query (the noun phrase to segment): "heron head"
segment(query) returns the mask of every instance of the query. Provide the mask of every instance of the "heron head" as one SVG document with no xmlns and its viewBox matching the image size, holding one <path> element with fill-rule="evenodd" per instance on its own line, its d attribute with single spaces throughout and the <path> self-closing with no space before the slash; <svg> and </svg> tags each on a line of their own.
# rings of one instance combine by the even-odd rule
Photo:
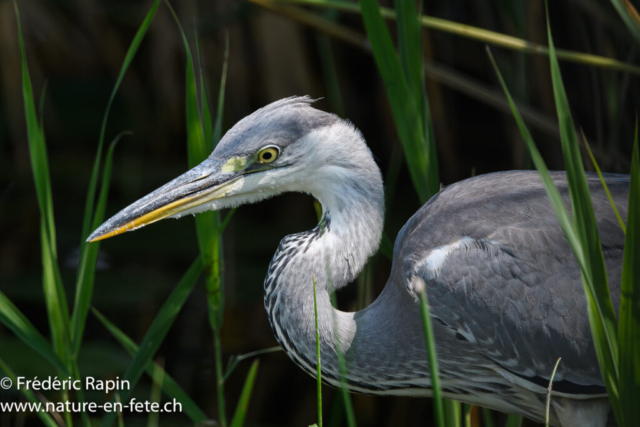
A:
<svg viewBox="0 0 640 427">
<path fill-rule="evenodd" d="M 204 162 L 127 207 L 104 223 L 89 236 L 88 241 L 97 241 L 139 228 L 165 218 L 177 218 L 186 214 L 194 214 L 208 210 L 217 210 L 255 202 L 286 191 L 298 191 L 321 194 L 327 179 L 339 180 L 346 170 L 367 167 L 379 172 L 366 145 L 355 128 L 335 115 L 314 109 L 311 105 L 313 101 L 307 97 L 291 97 L 274 102 L 241 120 L 225 134 L 211 155 Z"/>
</svg>

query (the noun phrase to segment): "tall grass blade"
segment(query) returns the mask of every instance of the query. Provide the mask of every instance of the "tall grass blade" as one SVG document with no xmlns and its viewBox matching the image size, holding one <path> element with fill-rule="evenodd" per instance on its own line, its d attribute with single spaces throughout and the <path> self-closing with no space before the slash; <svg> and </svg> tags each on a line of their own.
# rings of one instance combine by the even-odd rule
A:
<svg viewBox="0 0 640 427">
<path fill-rule="evenodd" d="M 86 320 L 91 303 L 91 299 L 94 287 L 95 273 L 100 245 L 98 241 L 85 247 L 85 251 L 81 251 L 74 307 L 71 323 L 72 331 L 72 354 L 76 357 L 80 350 Z M 97 228 L 103 221 L 105 215 L 111 179 L 114 151 L 117 143 L 126 132 L 121 132 L 111 143 L 108 150 L 103 171 L 101 188 L 92 226 L 93 229 Z"/>
<path fill-rule="evenodd" d="M 588 270 L 587 257 L 578 233 L 562 201 L 561 197 L 537 148 L 516 107 L 494 59 L 489 50 L 489 56 L 493 66 L 506 95 L 518 127 L 528 148 L 535 166 L 538 171 L 552 206 L 559 221 L 560 226 L 568 241 L 581 268 L 588 303 L 590 322 L 603 375 L 612 403 L 618 398 L 617 383 L 617 374 L 612 370 L 606 370 L 613 364 L 610 357 L 605 362 L 607 366 L 603 367 L 603 354 L 611 355 L 607 340 L 605 339 L 602 324 L 597 318 L 598 310 L 594 294 L 586 283 L 584 272 Z M 574 210 L 579 208 L 574 206 Z"/>
<path fill-rule="evenodd" d="M 483 426 L 486 427 L 494 427 L 495 425 L 493 418 L 493 411 L 487 408 L 481 408 L 482 414 Z"/>
<path fill-rule="evenodd" d="M 124 427 L 124 423 L 122 411 L 118 410 L 117 413 L 118 423 L 118 427 Z M 116 392 L 115 397 L 116 402 L 121 403 L 119 393 L 117 393 Z"/>
<path fill-rule="evenodd" d="M 514 116 L 540 175 L 564 233 L 570 244 L 580 266 L 589 310 L 589 317 L 597 355 L 613 408 L 617 419 L 621 421 L 618 390 L 618 349 L 616 320 L 609 294 L 603 256 L 593 209 L 566 96 L 563 85 L 551 35 L 549 29 L 548 34 L 552 78 L 561 133 L 562 144 L 575 222 L 571 221 L 545 165 L 513 102 L 492 56 L 490 57 L 511 106 Z"/>
<path fill-rule="evenodd" d="M 233 207 L 235 208 L 230 209 L 226 216 L 224 218 L 219 225 L 217 232 L 221 234 L 223 232 L 233 216 L 233 215 L 237 209 L 237 207 Z"/>
<path fill-rule="evenodd" d="M 123 134 L 116 136 L 109 149 L 104 167 L 101 189 L 97 205 L 94 212 L 95 199 L 108 118 L 113 102 L 124 77 L 155 16 L 161 0 L 155 0 L 136 33 L 127 51 L 114 86 L 111 93 L 104 113 L 99 136 L 98 146 L 87 193 L 82 230 L 78 273 L 76 285 L 75 303 L 71 323 L 71 338 L 72 342 L 71 351 L 75 359 L 80 350 L 86 320 L 90 306 L 100 243 L 96 242 L 88 245 L 86 240 L 92 228 L 96 228 L 103 222 L 105 213 L 109 187 L 113 152 L 116 143 Z"/>
<path fill-rule="evenodd" d="M 259 365 L 259 361 L 257 358 L 252 364 L 244 384 L 239 401 L 238 403 L 231 422 L 230 427 L 242 427 L 244 424 L 253 389 L 257 375 Z"/>
<path fill-rule="evenodd" d="M 224 374 L 224 380 L 228 379 L 235 369 L 240 362 L 247 359 L 260 355 L 275 352 L 283 351 L 280 346 L 276 346 L 267 348 L 248 353 L 230 357 L 227 367 Z"/>
<path fill-rule="evenodd" d="M 175 380 L 164 371 L 163 375 L 162 390 L 170 397 L 181 403 L 183 411 L 194 424 L 207 420 L 207 416 L 189 396 L 175 381 Z M 97 310 L 92 307 L 92 312 L 96 317 L 111 334 L 128 353 L 133 356 L 137 353 L 139 348 L 135 342 Z M 155 370 L 159 368 L 157 364 L 149 361 L 145 367 L 147 374 L 152 377 Z"/>
<path fill-rule="evenodd" d="M 422 102 L 421 106 L 422 110 L 424 134 L 424 140 L 428 151 L 427 160 L 428 158 L 427 179 L 430 194 L 433 195 L 437 194 L 440 189 L 439 169 L 437 155 L 437 151 L 434 127 L 432 122 L 429 101 L 427 97 L 425 83 L 423 78 L 422 85 Z"/>
<path fill-rule="evenodd" d="M 208 299 L 209 319 L 213 332 L 219 418 L 222 426 L 226 426 L 226 413 L 224 397 L 224 378 L 222 364 L 222 355 L 220 341 L 220 330 L 222 326 L 224 299 L 220 265 L 222 254 L 222 241 L 219 233 L 220 217 L 218 212 L 204 212 L 195 217 L 198 241 L 204 269 Z M 167 1 L 169 8 L 180 31 L 184 45 L 187 59 L 186 70 L 186 117 L 189 167 L 192 168 L 206 159 L 217 140 L 205 145 L 205 131 L 211 129 L 212 138 L 215 139 L 216 128 L 212 123 L 211 114 L 203 115 L 199 109 L 198 96 L 194 63 L 189 44 L 175 11 Z M 200 72 L 203 98 L 202 103 L 206 112 L 210 114 L 203 76 Z M 222 111 L 218 111 L 219 117 Z"/>
<path fill-rule="evenodd" d="M 431 376 L 431 386 L 433 394 L 433 400 L 435 419 L 435 425 L 441 427 L 445 427 L 445 418 L 444 407 L 440 383 L 438 362 L 430 314 L 429 316 L 428 299 L 426 289 L 426 284 L 420 278 L 418 289 L 416 289 L 420 302 L 421 316 L 425 341 L 427 357 Z"/>
<path fill-rule="evenodd" d="M 122 401 L 127 401 L 133 389 L 149 362 L 160 346 L 164 338 L 191 292 L 203 270 L 201 259 L 197 258 L 192 264 L 170 295 L 161 308 L 143 339 L 131 363 L 121 379 L 128 381 L 131 386 L 130 390 L 121 390 L 120 395 Z M 103 427 L 108 427 L 112 425 L 116 414 L 110 411 L 103 419 L 102 424 Z"/>
<path fill-rule="evenodd" d="M 356 310 L 361 310 L 370 305 L 373 299 L 372 295 L 373 281 L 373 267 L 378 259 L 375 255 L 364 267 L 356 281 L 357 285 Z"/>
<path fill-rule="evenodd" d="M 506 427 L 522 427 L 522 422 L 523 420 L 522 415 L 509 414 L 507 417 L 507 422 Z"/>
<path fill-rule="evenodd" d="M 582 135 L 584 143 L 593 165 L 599 177 L 605 191 L 619 223 L 624 233 L 626 234 L 626 227 L 622 218 L 615 204 L 602 173 L 598 164 L 593 154 L 587 139 L 582 131 Z"/>
<path fill-rule="evenodd" d="M 215 147 L 222 137 L 222 124 L 224 107 L 226 83 L 227 77 L 229 54 L 229 37 L 227 32 L 225 35 L 225 48 L 221 78 L 219 89 L 219 93 L 217 101 L 216 118 L 213 133 L 213 147 Z"/>
<path fill-rule="evenodd" d="M 58 427 L 58 424 L 56 422 L 48 412 L 40 411 L 36 411 L 37 416 L 39 417 L 45 426 L 50 427 Z M 1 357 L 0 359 L 0 369 L 15 385 L 17 382 L 17 377 L 15 373 L 9 367 Z M 21 391 L 27 399 L 30 402 L 34 404 L 40 403 L 40 402 L 30 389 L 23 387 L 22 386 Z"/>
<path fill-rule="evenodd" d="M 54 349 L 64 363 L 68 363 L 69 355 L 69 314 L 66 297 L 58 269 L 55 228 L 53 206 L 47 150 L 41 121 L 38 120 L 32 86 L 29 73 L 23 37 L 19 10 L 17 5 L 14 1 L 14 8 L 17 21 L 19 45 L 21 57 L 22 87 L 29 149 L 36 190 L 41 216 L 41 245 L 43 272 L 43 288 Z"/>
<path fill-rule="evenodd" d="M 338 326 L 335 309 L 332 312 L 332 325 L 335 348 L 338 361 L 340 378 L 340 390 L 342 398 L 344 410 L 347 421 L 347 425 L 350 427 L 356 427 L 356 421 L 352 403 L 349 394 L 347 386 L 347 368 L 343 350 L 339 339 L 338 338 Z M 327 282 L 327 289 L 335 290 L 333 279 L 328 256 L 328 253 L 324 253 Z M 335 291 L 330 291 L 330 299 L 332 307 L 337 307 Z"/>
<path fill-rule="evenodd" d="M 316 281 L 314 275 L 313 279 L 314 301 L 315 334 L 316 338 L 316 346 L 317 368 L 317 402 L 318 418 L 317 423 L 318 427 L 323 427 L 322 410 L 322 381 L 321 358 L 320 342 L 318 324 L 317 296 L 316 289 Z"/>
<path fill-rule="evenodd" d="M 628 426 L 635 426 L 640 425 L 640 364 L 640 352 L 640 165 L 638 141 L 638 128 L 636 123 L 635 137 L 631 168 L 629 200 L 627 219 L 627 230 L 625 241 L 621 287 L 621 297 L 619 317 L 620 373 L 620 403 L 624 417 L 624 424 Z"/>
<path fill-rule="evenodd" d="M 636 41 L 636 42 L 640 44 L 640 15 L 630 0 L 611 0 L 611 2 L 625 24 Z"/>
<path fill-rule="evenodd" d="M 415 5 L 413 1 L 401 0 L 394 0 L 397 14 L 398 49 L 400 60 L 409 89 L 416 105 L 420 106 L 422 99 L 422 83 L 423 77 L 421 31 L 421 27 Z"/>
<path fill-rule="evenodd" d="M 207 290 L 209 297 L 210 321 L 214 329 L 219 329 L 222 322 L 223 299 L 219 265 L 220 257 L 220 240 L 217 232 L 220 222 L 218 212 L 205 212 L 195 216 L 198 241 L 205 269 L 205 277 L 207 281 Z M 186 112 L 187 134 L 189 167 L 193 168 L 207 158 L 210 153 L 205 146 L 205 129 L 214 129 L 210 115 L 201 114 L 199 107 L 196 80 L 193 57 L 188 41 L 177 16 L 173 8 L 169 5 L 170 10 L 179 28 L 184 45 L 187 59 L 186 64 Z M 208 103 L 205 95 L 202 103 L 204 111 L 209 111 Z M 215 130 L 211 133 L 215 140 Z M 200 93 L 206 94 L 205 88 Z M 204 86 L 204 80 L 201 80 L 201 85 Z M 210 147 L 214 145 L 213 140 Z"/>
<path fill-rule="evenodd" d="M 162 0 L 155 0 L 133 39 L 128 49 L 115 84 L 113 88 L 103 117 L 96 156 L 93 167 L 89 185 L 85 208 L 81 240 L 81 253 L 85 246 L 85 241 L 90 232 L 91 223 L 93 216 L 93 210 L 99 172 L 108 116 L 117 92 L 127 70 L 134 58 L 141 43 L 144 38 Z"/>
<path fill-rule="evenodd" d="M 14 8 L 17 22 L 19 45 L 21 58 L 22 88 L 30 156 L 40 211 L 44 221 L 47 238 L 50 242 L 53 259 L 57 258 L 55 227 L 47 150 L 41 126 L 37 116 L 32 85 L 29 73 L 23 37 L 19 9 L 14 0 Z"/>
<path fill-rule="evenodd" d="M 348 427 L 356 427 L 356 420 L 352 402 L 347 388 L 347 384 L 346 380 L 347 376 L 347 369 L 343 351 L 340 344 L 339 340 L 336 339 L 335 346 L 336 344 L 336 351 L 339 365 L 340 379 L 341 386 L 340 391 L 343 403 L 344 411 Z M 336 307 L 337 303 L 335 293 L 331 292 L 331 301 L 333 306 Z M 334 313 L 333 325 L 334 323 L 334 335 L 336 335 L 337 327 L 337 321 Z"/>
<path fill-rule="evenodd" d="M 397 14 L 399 49 L 400 58 L 411 93 L 422 119 L 423 139 L 427 152 L 425 156 L 427 163 L 426 180 L 430 196 L 437 193 L 439 189 L 439 177 L 435 144 L 435 137 L 432 124 L 428 99 L 424 82 L 424 67 L 422 51 L 422 29 L 417 8 L 412 0 L 395 0 Z"/>
<path fill-rule="evenodd" d="M 581 266 L 584 265 L 584 256 L 571 220 L 565 207 L 559 192 L 556 187 L 543 159 L 538 150 L 528 129 L 524 123 L 499 70 L 491 51 L 487 49 L 488 55 L 511 108 L 517 125 L 525 143 L 531 154 L 533 162 L 539 173 L 544 186 L 553 208 L 559 220 L 560 225 L 572 248 L 577 253 L 574 253 Z"/>
<path fill-rule="evenodd" d="M 41 116 L 39 121 L 36 114 L 35 104 L 24 47 L 19 10 L 15 1 L 14 5 L 18 26 L 19 42 L 21 57 L 23 99 L 25 104 L 25 115 L 30 153 L 41 215 L 40 227 L 41 241 L 41 251 L 43 271 L 42 276 L 43 288 L 54 351 L 60 359 L 60 364 L 65 365 L 65 369 L 58 368 L 58 373 L 62 376 L 67 370 L 70 364 L 69 349 L 69 313 L 64 289 L 57 261 L 56 238 L 51 187 L 43 120 L 44 104 L 46 89 L 43 87 L 40 106 Z M 72 426 L 72 418 L 70 413 L 65 413 L 66 425 Z M 88 422 L 87 415 L 83 414 L 83 420 L 86 426 Z M 68 398 L 68 391 L 63 391 L 63 398 Z M 80 391 L 77 398 L 82 399 L 84 395 Z M 32 337 L 37 339 L 37 334 Z"/>
<path fill-rule="evenodd" d="M 71 321 L 72 351 L 75 358 L 80 350 L 84 330 L 84 326 L 89 309 L 93 290 L 96 266 L 100 245 L 97 241 L 89 245 L 85 241 L 91 230 L 103 223 L 110 179 L 113 150 L 122 133 L 114 139 L 109 149 L 102 178 L 102 185 L 98 200 L 97 206 L 95 206 L 95 200 L 108 118 L 115 97 L 126 73 L 155 16 L 161 0 L 155 0 L 136 33 L 127 51 L 114 86 L 112 90 L 103 117 L 99 137 L 97 150 L 87 192 L 82 230 L 78 272 L 76 283 L 75 303 Z"/>
<path fill-rule="evenodd" d="M 545 423 L 546 427 L 549 427 L 549 420 L 550 406 L 552 394 L 552 387 L 554 378 L 557 371 L 557 369 L 561 361 L 561 357 L 560 359 L 559 357 L 554 367 L 552 374 L 550 378 L 548 387 L 547 392 L 546 409 L 545 416 Z"/>
<path fill-rule="evenodd" d="M 445 425 L 448 427 L 462 427 L 462 410 L 461 403 L 457 401 L 448 399 L 443 399 Z"/>
<path fill-rule="evenodd" d="M 505 427 L 521 427 L 523 424 L 523 417 L 519 415 L 511 414 L 509 414 L 507 418 L 507 422 Z"/>
<path fill-rule="evenodd" d="M 68 312 L 65 313 L 66 303 L 61 302 L 65 297 L 64 292 L 60 292 L 62 285 L 56 273 L 56 261 L 53 256 L 50 241 L 47 235 L 45 221 L 43 217 L 41 220 L 41 247 L 43 271 L 42 277 L 45 302 L 47 309 L 48 318 L 54 350 L 66 365 L 69 360 L 69 326 Z"/>
<path fill-rule="evenodd" d="M 214 224 L 216 228 L 216 234 L 217 244 L 212 257 L 214 268 L 213 272 L 214 278 L 211 282 L 207 290 L 208 291 L 210 312 L 218 311 L 219 319 L 217 323 L 219 328 L 222 324 L 222 320 L 224 297 L 223 279 L 220 267 L 223 261 L 222 240 L 222 234 L 237 208 L 232 208 L 222 222 L 220 219 L 220 213 L 215 211 Z M 213 128 L 213 132 L 211 144 L 211 152 L 215 148 L 222 137 L 222 124 L 224 108 L 226 83 L 229 57 L 229 37 L 227 32 L 225 35 L 225 49 L 217 102 L 216 117 Z M 216 367 L 218 376 L 222 374 L 222 361 L 220 352 L 216 352 L 220 357 L 216 361 Z M 218 333 L 214 329 L 214 340 L 219 341 Z M 212 117 L 209 115 L 204 118 L 209 121 Z"/>
<path fill-rule="evenodd" d="M 547 28 L 552 79 L 554 95 L 560 128 L 563 154 L 566 168 L 575 227 L 585 256 L 585 263 L 582 267 L 583 284 L 587 297 L 592 334 L 601 369 L 616 415 L 621 415 L 618 399 L 618 381 L 619 377 L 618 364 L 617 318 L 611 301 L 603 253 L 595 215 L 581 157 L 568 102 L 563 83 L 551 33 L 547 7 Z"/>
<path fill-rule="evenodd" d="M 4 294 L 0 290 L 0 322 L 8 328 L 22 341 L 50 362 L 61 374 L 70 375 L 68 370 L 64 363 L 54 351 L 49 343 L 32 324 Z"/>
<path fill-rule="evenodd" d="M 187 131 L 188 153 L 188 163 L 190 168 L 197 166 L 200 163 L 210 154 L 205 150 L 203 121 L 208 119 L 210 124 L 211 118 L 204 119 L 201 115 L 198 103 L 198 92 L 196 82 L 195 68 L 193 58 L 185 35 L 182 33 L 184 43 L 187 57 L 185 77 L 186 79 L 186 117 Z"/>
<path fill-rule="evenodd" d="M 397 15 L 399 47 L 400 57 L 413 99 L 422 117 L 423 142 L 427 151 L 426 158 L 427 166 L 425 180 L 427 184 L 429 197 L 437 193 L 439 186 L 437 163 L 434 146 L 435 140 L 424 83 L 424 69 L 422 55 L 421 25 L 413 0 L 395 0 Z M 430 319 L 428 311 L 426 291 L 426 287 L 421 298 L 421 311 L 429 361 L 432 377 L 432 386 L 434 390 L 434 409 L 437 425 L 442 426 L 461 427 L 461 406 L 459 402 L 442 400 L 438 374 L 437 358 Z"/>
<path fill-rule="evenodd" d="M 384 22 L 378 5 L 375 0 L 360 0 L 363 18 L 376 63 L 386 89 L 397 131 L 404 148 L 407 162 L 412 180 L 422 203 L 426 202 L 430 197 L 435 184 L 428 182 L 429 166 L 434 159 L 429 158 L 430 151 L 427 146 L 424 137 L 424 130 L 421 111 L 413 95 Z"/>
<path fill-rule="evenodd" d="M 206 87 L 203 66 L 203 61 L 200 48 L 198 32 L 196 27 L 195 31 L 196 51 L 198 59 L 200 88 L 199 94 L 201 103 L 201 115 L 203 131 L 203 147 L 205 154 L 213 152 L 213 134 L 214 132 L 212 118 L 212 114 L 209 103 Z"/>
<path fill-rule="evenodd" d="M 152 382 L 153 380 L 151 392 L 150 402 L 155 403 L 160 403 L 164 377 L 164 372 L 162 360 L 160 362 L 152 363 Z M 148 415 L 148 420 L 147 427 L 158 427 L 159 416 L 158 412 L 154 411 L 150 411 Z"/>
<path fill-rule="evenodd" d="M 474 405 L 464 403 L 463 406 L 464 422 L 464 426 L 467 427 L 471 427 L 472 423 L 472 416 Z"/>
<path fill-rule="evenodd" d="M 383 234 L 381 241 L 379 250 L 381 254 L 382 254 L 391 261 L 393 258 L 393 241 L 385 234 Z"/>
<path fill-rule="evenodd" d="M 39 101 L 38 113 L 39 119 L 39 125 L 40 133 L 45 140 L 45 146 L 46 144 L 46 139 L 44 131 L 44 113 L 46 94 L 47 89 L 48 85 L 48 80 L 45 80 L 43 84 Z"/>
</svg>

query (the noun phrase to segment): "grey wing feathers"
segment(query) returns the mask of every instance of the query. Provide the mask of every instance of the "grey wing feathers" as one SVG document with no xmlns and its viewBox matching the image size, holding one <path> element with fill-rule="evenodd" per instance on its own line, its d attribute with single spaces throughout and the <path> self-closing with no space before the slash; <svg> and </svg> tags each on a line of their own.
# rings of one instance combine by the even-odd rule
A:
<svg viewBox="0 0 640 427">
<path fill-rule="evenodd" d="M 590 333 L 586 304 L 579 267 L 563 234 L 536 172 L 523 171 L 486 175 L 456 184 L 442 191 L 435 200 L 418 211 L 401 232 L 396 245 L 395 262 L 408 273 L 417 274 L 426 281 L 432 315 L 439 321 L 433 324 L 455 331 L 460 340 L 468 342 L 457 346 L 460 350 L 478 353 L 510 372 L 534 382 L 538 380 L 548 381 L 558 356 L 562 358 L 554 384 L 563 381 L 568 391 L 580 394 L 602 392 L 602 383 Z M 616 310 L 619 304 L 621 266 L 624 237 L 597 177 L 589 175 L 589 181 L 607 266 L 612 299 Z M 628 186 L 628 177 L 608 174 L 607 181 L 621 215 L 626 218 Z M 564 173 L 552 174 L 568 206 L 568 193 Z"/>
</svg>

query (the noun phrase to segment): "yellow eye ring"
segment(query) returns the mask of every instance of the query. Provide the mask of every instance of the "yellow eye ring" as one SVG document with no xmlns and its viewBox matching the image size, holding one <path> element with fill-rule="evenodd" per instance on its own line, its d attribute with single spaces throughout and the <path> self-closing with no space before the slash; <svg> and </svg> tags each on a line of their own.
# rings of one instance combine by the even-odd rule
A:
<svg viewBox="0 0 640 427">
<path fill-rule="evenodd" d="M 280 152 L 278 147 L 274 146 L 269 146 L 264 148 L 259 152 L 258 157 L 259 162 L 265 164 L 271 163 L 276 160 Z"/>
</svg>

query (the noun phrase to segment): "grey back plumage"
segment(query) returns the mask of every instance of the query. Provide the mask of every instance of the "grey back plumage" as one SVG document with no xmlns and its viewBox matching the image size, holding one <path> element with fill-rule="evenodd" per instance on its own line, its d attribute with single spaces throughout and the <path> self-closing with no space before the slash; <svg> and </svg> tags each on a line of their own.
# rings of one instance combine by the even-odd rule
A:
<svg viewBox="0 0 640 427">
<path fill-rule="evenodd" d="M 554 390 L 578 394 L 604 393 L 604 384 L 601 378 L 590 332 L 585 298 L 579 268 L 543 188 L 537 172 L 526 171 L 489 174 L 449 186 L 415 214 L 402 230 L 396 242 L 395 268 L 407 275 L 416 274 L 421 276 L 427 284 L 436 325 L 456 341 L 455 351 L 459 356 L 467 348 L 497 363 L 507 371 L 533 382 L 540 380 L 547 383 L 556 360 L 563 357 L 555 381 Z M 619 305 L 621 265 L 624 236 L 597 176 L 589 174 L 588 180 L 604 251 L 612 299 L 615 307 Z M 606 175 L 608 184 L 621 215 L 626 219 L 629 176 Z M 437 248 L 444 247 L 462 239 L 462 243 L 448 253 L 436 269 L 425 263 Z M 565 174 L 556 172 L 552 175 L 568 208 L 569 198 Z"/>
</svg>

